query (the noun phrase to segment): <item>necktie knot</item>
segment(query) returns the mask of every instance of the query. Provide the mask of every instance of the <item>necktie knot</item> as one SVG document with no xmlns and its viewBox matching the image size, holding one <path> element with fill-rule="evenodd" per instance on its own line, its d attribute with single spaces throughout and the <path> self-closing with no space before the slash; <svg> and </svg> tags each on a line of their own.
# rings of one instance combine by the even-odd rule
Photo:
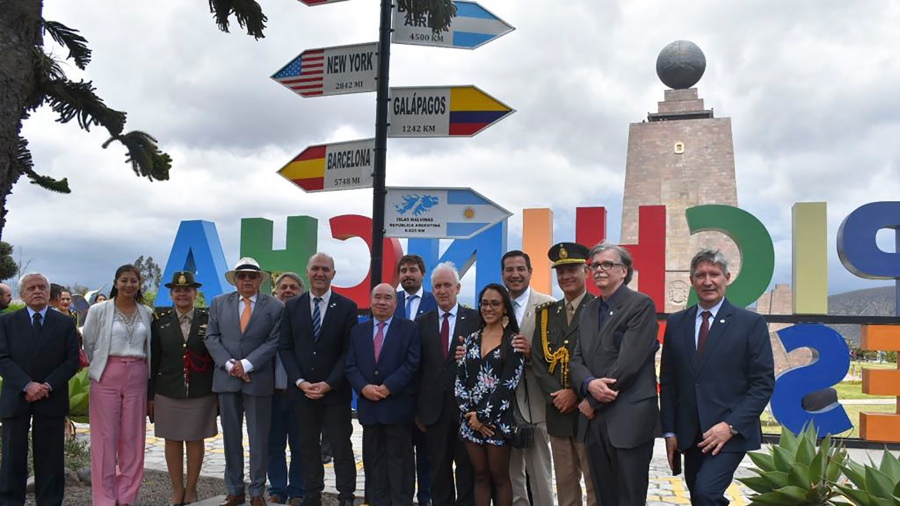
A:
<svg viewBox="0 0 900 506">
<path fill-rule="evenodd" d="M 321 303 L 322 299 L 321 297 L 314 297 L 313 301 L 314 301 L 315 304 L 317 304 Z"/>
<path fill-rule="evenodd" d="M 711 312 L 709 311 L 704 311 L 701 313 L 701 317 L 702 317 L 704 321 L 708 321 L 711 316 Z"/>
<path fill-rule="evenodd" d="M 385 322 L 381 321 L 380 321 L 377 323 L 379 331 L 383 331 L 385 324 Z"/>
<path fill-rule="evenodd" d="M 33 321 L 38 324 L 41 323 L 42 317 L 41 313 L 35 313 L 33 316 Z"/>
<path fill-rule="evenodd" d="M 448 320 L 451 315 L 451 313 L 447 312 L 445 312 L 442 317 L 443 317 L 444 320 Z"/>
</svg>

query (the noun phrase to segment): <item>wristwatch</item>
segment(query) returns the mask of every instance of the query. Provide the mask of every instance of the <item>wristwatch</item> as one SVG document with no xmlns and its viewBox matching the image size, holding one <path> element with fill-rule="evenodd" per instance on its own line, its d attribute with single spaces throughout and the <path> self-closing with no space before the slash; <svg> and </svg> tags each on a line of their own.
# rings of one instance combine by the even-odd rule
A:
<svg viewBox="0 0 900 506">
<path fill-rule="evenodd" d="M 729 424 L 728 426 L 731 432 L 732 436 L 738 435 L 739 433 L 734 427 L 733 425 Z"/>
</svg>

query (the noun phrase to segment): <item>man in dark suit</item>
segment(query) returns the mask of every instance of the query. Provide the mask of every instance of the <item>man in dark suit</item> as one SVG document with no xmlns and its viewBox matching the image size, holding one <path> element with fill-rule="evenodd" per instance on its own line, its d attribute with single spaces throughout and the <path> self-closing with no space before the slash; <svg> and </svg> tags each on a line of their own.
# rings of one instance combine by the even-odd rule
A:
<svg viewBox="0 0 900 506">
<path fill-rule="evenodd" d="M 558 506 L 580 506 L 584 503 L 580 483 L 584 477 L 589 506 L 597 504 L 583 442 L 577 438 L 579 422 L 582 417 L 578 408 L 579 396 L 570 376 L 570 360 L 580 336 L 579 319 L 584 309 L 594 296 L 586 291 L 588 248 L 576 243 L 565 242 L 557 244 L 550 248 L 548 255 L 556 272 L 557 282 L 564 295 L 563 299 L 537 306 L 533 339 L 533 371 L 545 399 L 547 425 L 556 479 Z"/>
<path fill-rule="evenodd" d="M 372 290 L 370 305 L 373 318 L 353 328 L 346 360 L 346 374 L 349 382 L 359 395 L 357 409 L 358 419 L 363 428 L 363 459 L 367 474 L 367 495 L 371 506 L 411 506 L 414 492 L 414 468 L 412 442 L 412 427 L 415 416 L 415 376 L 419 366 L 421 349 L 418 326 L 408 319 L 393 316 L 396 303 L 396 293 L 390 284 L 382 283 Z"/>
<path fill-rule="evenodd" d="M 580 335 L 571 364 L 572 381 L 583 396 L 589 398 L 590 406 L 583 411 L 589 419 L 585 436 L 585 446 L 594 483 L 594 489 L 602 504 L 618 506 L 645 505 L 654 440 L 660 434 L 655 365 L 655 354 L 658 349 L 656 311 L 652 300 L 644 294 L 630 290 L 627 286 L 633 275 L 632 258 L 624 247 L 603 242 L 591 249 L 589 266 L 600 295 L 584 308 L 579 322 Z"/>
<path fill-rule="evenodd" d="M 219 393 L 219 405 L 225 451 L 225 478 L 228 494 L 220 506 L 236 506 L 245 502 L 244 485 L 243 419 L 246 414 L 250 453 L 249 469 L 251 506 L 264 505 L 268 440 L 270 425 L 272 395 L 274 391 L 274 362 L 283 310 L 283 304 L 273 297 L 259 292 L 263 273 L 258 263 L 251 257 L 240 258 L 233 270 L 226 272 L 226 278 L 238 291 L 216 296 L 210 306 L 206 339 L 206 346 L 215 363 L 213 379 L 213 392 Z"/>
<path fill-rule="evenodd" d="M 287 302 L 281 328 L 279 351 L 287 376 L 288 384 L 288 395 L 298 401 L 296 407 L 299 424 L 303 427 L 301 434 L 301 444 L 306 495 L 302 504 L 306 506 L 320 506 L 324 480 L 324 468 L 321 458 L 320 442 L 323 438 L 331 443 L 333 449 L 335 474 L 340 506 L 352 506 L 356 487 L 356 468 L 350 439 L 352 434 L 351 391 L 345 380 L 345 364 L 350 332 L 357 323 L 357 304 L 331 290 L 331 282 L 335 276 L 334 261 L 328 254 L 316 253 L 307 262 L 307 276 L 310 287 L 309 291 Z"/>
<path fill-rule="evenodd" d="M 675 461 L 683 452 L 685 479 L 694 505 L 728 505 L 724 494 L 739 464 L 747 451 L 759 449 L 761 440 L 760 416 L 771 396 L 775 384 L 773 354 L 767 325 L 762 316 L 730 304 L 724 295 L 730 278 L 727 260 L 719 250 L 701 250 L 691 261 L 690 280 L 698 296 L 698 304 L 669 317 L 663 344 L 660 378 L 661 417 L 670 466 L 675 470 Z"/>
<path fill-rule="evenodd" d="M 424 290 L 423 283 L 426 271 L 424 261 L 419 255 L 405 255 L 398 261 L 397 268 L 398 276 L 402 290 L 398 290 L 396 308 L 393 315 L 414 320 L 424 314 L 437 308 L 435 297 L 431 292 Z"/>
<path fill-rule="evenodd" d="M 431 275 L 432 288 L 438 308 L 419 317 L 416 321 L 419 325 L 422 349 L 417 412 L 417 425 L 424 434 L 431 465 L 431 493 L 434 506 L 470 506 L 474 504 L 474 480 L 472 467 L 464 444 L 458 437 L 460 415 L 454 393 L 457 365 L 454 355 L 454 345 L 479 328 L 480 318 L 477 310 L 459 305 L 457 299 L 460 288 L 459 274 L 451 262 L 437 264 Z M 454 485 L 454 462 L 456 480 Z"/>
<path fill-rule="evenodd" d="M 423 289 L 423 282 L 426 271 L 424 261 L 419 255 L 409 254 L 401 257 L 397 265 L 397 272 L 402 290 L 398 290 L 396 308 L 393 315 L 414 320 L 426 313 L 438 309 L 434 294 Z M 420 506 L 427 506 L 431 505 L 432 493 L 430 488 L 432 479 L 430 458 L 424 434 L 414 427 L 412 436 L 416 463 L 417 490 L 417 498 Z"/>
<path fill-rule="evenodd" d="M 0 504 L 24 504 L 26 497 L 28 446 L 28 433 L 33 423 L 32 437 L 37 505 L 62 505 L 65 483 L 64 460 L 65 417 L 69 414 L 68 380 L 77 372 L 79 366 L 78 341 L 74 320 L 60 313 L 48 310 L 50 283 L 43 274 L 31 273 L 20 278 L 18 290 L 27 307 L 0 317 L 0 375 L 4 379 L 0 396 L 0 418 L 2 422 L 2 460 L 0 464 Z"/>
</svg>

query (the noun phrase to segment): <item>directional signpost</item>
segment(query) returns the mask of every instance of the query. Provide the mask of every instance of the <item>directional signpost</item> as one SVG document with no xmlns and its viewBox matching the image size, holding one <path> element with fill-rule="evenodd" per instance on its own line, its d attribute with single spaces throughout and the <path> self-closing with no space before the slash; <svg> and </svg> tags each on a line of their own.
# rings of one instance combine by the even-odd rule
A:
<svg viewBox="0 0 900 506">
<path fill-rule="evenodd" d="M 387 189 L 385 208 L 385 236 L 399 238 L 441 238 L 464 239 L 472 237 L 510 216 L 510 212 L 484 197 L 470 188 L 422 188 L 392 187 Z"/>
<path fill-rule="evenodd" d="M 318 145 L 308 147 L 277 172 L 287 179 L 307 192 L 369 188 L 373 186 L 374 149 L 375 145 L 374 139 Z"/>
<path fill-rule="evenodd" d="M 375 139 L 310 146 L 279 170 L 279 174 L 307 192 L 373 187 L 373 226 L 370 271 L 372 287 L 382 282 L 383 237 L 469 238 L 510 216 L 509 212 L 468 188 L 385 188 L 387 137 L 428 137 L 473 136 L 512 113 L 513 109 L 473 86 L 389 88 L 391 40 L 396 43 L 443 47 L 475 49 L 515 29 L 473 1 L 455 0 L 456 13 L 446 31 L 435 33 L 428 25 L 427 18 L 414 18 L 393 5 L 393 0 L 380 0 L 379 41 L 373 43 L 305 50 L 270 77 L 303 97 L 312 97 L 376 91 Z M 346 0 L 298 0 L 308 6 L 324 5 Z"/>
<path fill-rule="evenodd" d="M 310 49 L 303 52 L 270 77 L 303 97 L 312 97 L 377 91 L 377 42 L 372 43 L 324 48 Z"/>
<path fill-rule="evenodd" d="M 473 136 L 512 113 L 514 110 L 474 86 L 458 86 L 454 87 L 424 87 L 390 88 L 390 114 L 389 137 L 438 137 Z"/>
<path fill-rule="evenodd" d="M 474 49 L 514 30 L 512 26 L 491 13 L 476 2 L 464 1 L 455 1 L 457 16 L 453 18 L 448 32 L 435 33 L 427 24 L 427 20 L 421 19 L 407 18 L 407 12 L 398 8 L 394 11 L 393 20 L 394 31 L 392 37 L 393 43 L 469 49 Z"/>
</svg>

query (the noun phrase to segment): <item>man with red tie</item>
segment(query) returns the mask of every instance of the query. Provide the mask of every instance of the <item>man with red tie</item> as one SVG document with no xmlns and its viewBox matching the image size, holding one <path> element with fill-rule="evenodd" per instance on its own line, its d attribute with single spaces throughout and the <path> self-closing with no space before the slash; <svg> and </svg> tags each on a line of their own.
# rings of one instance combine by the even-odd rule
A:
<svg viewBox="0 0 900 506">
<path fill-rule="evenodd" d="M 705 249 L 696 254 L 690 264 L 690 279 L 698 298 L 698 304 L 669 317 L 663 344 L 660 378 L 660 398 L 662 426 L 670 465 L 674 471 L 679 454 L 683 452 L 685 479 L 694 505 L 728 505 L 724 492 L 732 481 L 734 473 L 747 451 L 759 449 L 761 440 L 760 414 L 766 406 L 774 388 L 774 361 L 767 325 L 762 316 L 730 304 L 724 295 L 730 278 L 727 260 L 720 251 Z"/>
<path fill-rule="evenodd" d="M 357 408 L 358 419 L 363 428 L 363 461 L 367 473 L 367 494 L 370 506 L 411 506 L 414 492 L 414 466 L 412 440 L 412 427 L 415 415 L 415 377 L 419 366 L 421 346 L 417 324 L 407 319 L 393 316 L 397 300 L 396 292 L 390 284 L 382 283 L 374 288 L 371 295 L 371 319 L 353 328 L 350 333 L 350 343 L 346 358 L 346 377 L 359 396 Z"/>
</svg>

